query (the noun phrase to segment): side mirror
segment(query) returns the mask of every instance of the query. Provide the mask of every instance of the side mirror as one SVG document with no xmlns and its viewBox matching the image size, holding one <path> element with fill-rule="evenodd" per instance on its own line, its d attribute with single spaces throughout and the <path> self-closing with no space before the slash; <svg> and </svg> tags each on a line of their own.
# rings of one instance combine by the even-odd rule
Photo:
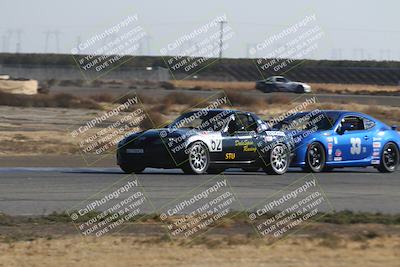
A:
<svg viewBox="0 0 400 267">
<path fill-rule="evenodd" d="M 340 135 L 343 135 L 344 133 L 343 128 L 340 126 L 338 127 L 336 132 Z"/>
<path fill-rule="evenodd" d="M 398 126 L 397 125 L 393 125 L 392 124 L 391 129 L 396 131 L 398 128 Z"/>
</svg>

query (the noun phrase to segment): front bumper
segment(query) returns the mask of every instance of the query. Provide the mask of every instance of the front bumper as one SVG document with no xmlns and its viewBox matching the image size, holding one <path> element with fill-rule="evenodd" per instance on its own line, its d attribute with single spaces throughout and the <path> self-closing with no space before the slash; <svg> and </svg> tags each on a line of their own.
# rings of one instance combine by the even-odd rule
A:
<svg viewBox="0 0 400 267">
<path fill-rule="evenodd" d="M 119 145 L 116 155 L 118 165 L 126 164 L 131 165 L 139 165 L 144 167 L 165 168 L 175 168 L 179 167 L 179 164 L 184 161 L 184 157 L 183 153 L 174 153 L 159 139 L 157 140 L 147 140 L 142 142 L 140 141 L 132 141 L 127 144 L 123 145 Z"/>
</svg>

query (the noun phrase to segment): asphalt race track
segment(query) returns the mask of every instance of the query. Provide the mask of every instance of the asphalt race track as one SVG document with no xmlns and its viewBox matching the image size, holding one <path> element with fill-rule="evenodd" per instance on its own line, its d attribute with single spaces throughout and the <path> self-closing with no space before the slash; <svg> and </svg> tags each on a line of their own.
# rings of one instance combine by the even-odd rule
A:
<svg viewBox="0 0 400 267">
<path fill-rule="evenodd" d="M 117 168 L 111 168 L 97 167 L 93 168 L 59 167 L 31 167 L 27 168 L 15 167 L 0 167 L 0 211 L 12 215 L 36 215 L 47 214 L 55 211 L 62 212 L 71 208 L 121 179 L 129 178 Z M 389 174 L 381 174 L 371 167 L 366 169 L 342 169 L 329 173 L 317 174 L 315 176 L 335 210 L 344 210 L 395 213 L 400 213 L 400 172 Z M 310 174 L 304 173 L 296 169 L 292 169 L 284 176 L 269 176 L 261 172 L 246 173 L 240 170 L 231 169 L 225 172 L 224 175 L 242 204 L 244 209 L 248 209 L 274 193 L 295 181 Z M 145 173 L 139 174 L 137 178 L 146 191 L 156 210 L 147 212 L 155 212 L 166 203 L 204 183 L 216 175 L 193 176 L 184 174 L 179 170 L 168 170 L 146 169 Z"/>
</svg>

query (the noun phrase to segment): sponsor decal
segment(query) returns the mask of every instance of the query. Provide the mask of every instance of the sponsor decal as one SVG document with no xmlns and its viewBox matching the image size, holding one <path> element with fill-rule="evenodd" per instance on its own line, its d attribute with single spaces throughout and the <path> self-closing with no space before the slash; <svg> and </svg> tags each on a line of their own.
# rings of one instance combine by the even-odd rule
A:
<svg viewBox="0 0 400 267">
<path fill-rule="evenodd" d="M 332 143 L 333 141 L 333 137 L 327 137 L 327 142 L 328 142 Z"/>
<path fill-rule="evenodd" d="M 236 154 L 234 153 L 226 153 L 225 156 L 225 160 L 234 160 L 236 156 Z"/>
<path fill-rule="evenodd" d="M 375 151 L 374 153 L 373 151 L 373 157 L 379 157 L 380 155 L 379 151 Z"/>
<path fill-rule="evenodd" d="M 334 144 L 338 144 L 338 140 L 337 137 L 334 137 Z"/>
<path fill-rule="evenodd" d="M 334 157 L 334 161 L 342 161 L 342 157 Z"/>
<path fill-rule="evenodd" d="M 272 136 L 265 136 L 265 140 L 266 142 L 270 142 L 274 140 L 274 137 Z"/>
<path fill-rule="evenodd" d="M 343 152 L 339 149 L 336 149 L 335 153 L 335 157 L 341 157 L 342 153 Z"/>
<path fill-rule="evenodd" d="M 373 141 L 380 141 L 383 139 L 380 137 L 373 137 Z"/>
<path fill-rule="evenodd" d="M 380 164 L 380 160 L 371 160 L 371 164 Z"/>
<path fill-rule="evenodd" d="M 381 142 L 373 142 L 373 147 L 376 148 L 380 148 L 381 146 Z"/>
<path fill-rule="evenodd" d="M 272 136 L 285 136 L 284 132 L 278 131 L 267 131 L 266 134 Z"/>
<path fill-rule="evenodd" d="M 254 142 L 249 140 L 244 141 L 236 140 L 235 141 L 235 146 L 245 146 L 254 145 Z"/>
<path fill-rule="evenodd" d="M 131 154 L 142 154 L 144 153 L 144 149 L 128 149 L 127 148 L 126 153 Z"/>
<path fill-rule="evenodd" d="M 252 141 L 247 140 L 243 141 L 237 140 L 235 142 L 235 146 L 242 146 L 243 148 L 243 152 L 254 152 L 256 151 L 256 147 L 254 146 L 254 142 Z"/>
<path fill-rule="evenodd" d="M 366 153 L 367 148 L 365 147 L 362 148 L 363 153 Z"/>
<path fill-rule="evenodd" d="M 255 152 L 256 151 L 256 147 L 254 147 L 244 146 L 243 148 L 243 152 Z"/>
</svg>

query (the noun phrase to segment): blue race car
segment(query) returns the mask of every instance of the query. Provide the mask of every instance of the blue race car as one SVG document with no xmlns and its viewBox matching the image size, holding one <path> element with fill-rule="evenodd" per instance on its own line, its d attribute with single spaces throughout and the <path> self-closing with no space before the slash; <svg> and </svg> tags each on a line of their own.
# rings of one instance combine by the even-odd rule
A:
<svg viewBox="0 0 400 267">
<path fill-rule="evenodd" d="M 400 135 L 396 126 L 390 127 L 382 122 L 370 116 L 360 113 L 347 111 L 325 110 L 315 110 L 313 111 L 296 113 L 277 123 L 274 127 L 293 137 L 294 155 L 291 162 L 291 166 L 296 167 L 300 167 L 307 171 L 316 172 L 329 171 L 335 168 L 352 167 L 362 167 L 373 166 L 381 172 L 395 172 L 399 164 Z"/>
</svg>

